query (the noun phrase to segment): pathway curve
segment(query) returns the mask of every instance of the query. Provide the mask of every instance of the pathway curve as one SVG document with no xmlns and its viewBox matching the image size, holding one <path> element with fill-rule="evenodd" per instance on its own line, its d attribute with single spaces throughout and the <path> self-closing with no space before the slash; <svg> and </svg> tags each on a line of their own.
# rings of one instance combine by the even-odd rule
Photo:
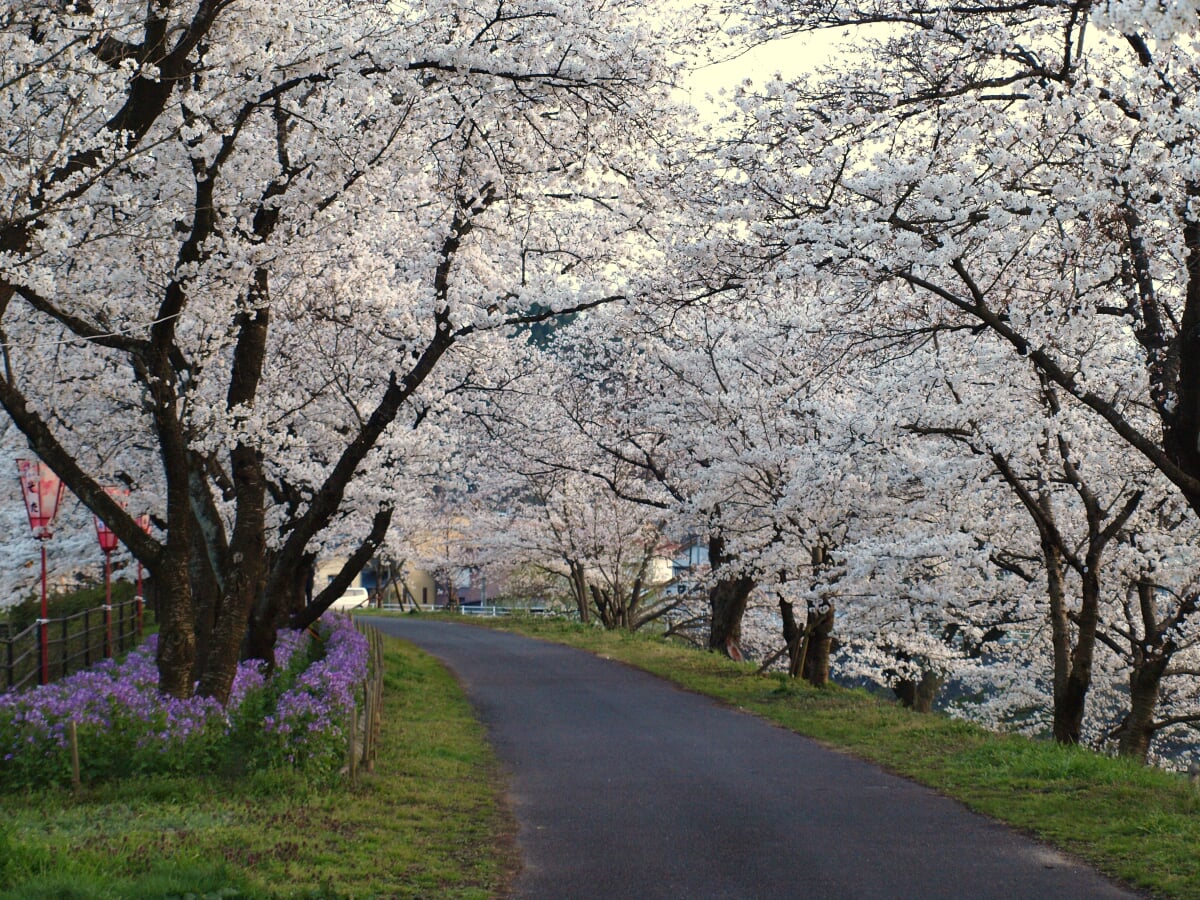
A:
<svg viewBox="0 0 1200 900">
<path fill-rule="evenodd" d="M 574 898 L 948 898 L 1108 898 L 1135 897 L 1061 854 L 969 811 L 932 791 L 631 668 L 574 649 L 477 627 L 407 618 L 371 620 L 384 632 L 407 638 L 445 662 L 458 675 L 510 774 L 510 792 L 524 867 L 514 886 L 515 897 L 551 900 Z"/>
</svg>

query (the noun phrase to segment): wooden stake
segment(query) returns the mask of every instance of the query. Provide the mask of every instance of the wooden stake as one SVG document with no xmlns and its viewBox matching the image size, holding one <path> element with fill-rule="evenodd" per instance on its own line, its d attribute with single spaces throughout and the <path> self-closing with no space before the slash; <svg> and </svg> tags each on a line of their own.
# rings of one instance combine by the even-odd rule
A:
<svg viewBox="0 0 1200 900">
<path fill-rule="evenodd" d="M 355 705 L 352 701 L 349 717 L 348 729 L 349 743 L 348 749 L 349 759 L 349 772 L 351 783 L 355 783 L 357 772 L 357 718 Z"/>
<path fill-rule="evenodd" d="M 72 771 L 72 783 L 75 788 L 79 788 L 81 784 L 79 751 L 76 722 L 72 719 L 68 725 L 71 755 Z"/>
<path fill-rule="evenodd" d="M 362 686 L 364 699 L 363 712 L 363 732 L 361 761 L 365 766 L 369 760 L 371 745 L 371 738 L 369 724 L 371 709 L 371 695 L 369 681 L 364 679 Z"/>
</svg>

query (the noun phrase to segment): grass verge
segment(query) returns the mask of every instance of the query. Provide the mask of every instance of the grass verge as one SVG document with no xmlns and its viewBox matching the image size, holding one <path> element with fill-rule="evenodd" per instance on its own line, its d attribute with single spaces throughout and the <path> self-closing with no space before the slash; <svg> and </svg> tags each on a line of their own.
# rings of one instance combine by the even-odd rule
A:
<svg viewBox="0 0 1200 900">
<path fill-rule="evenodd" d="M 385 713 L 380 751 L 373 774 L 363 774 L 355 787 L 316 789 L 286 771 L 229 781 L 203 778 L 146 778 L 80 791 L 45 791 L 0 797 L 0 898 L 136 898 L 153 897 L 234 898 L 401 897 L 487 898 L 502 893 L 515 861 L 511 824 L 500 800 L 501 782 L 495 758 L 459 687 L 441 665 L 405 642 L 386 639 Z"/>
<path fill-rule="evenodd" d="M 773 675 L 755 676 L 755 668 L 656 637 L 607 632 L 567 622 L 533 618 L 509 618 L 477 622 L 575 646 L 632 665 L 696 692 L 711 696 L 934 788 L 987 815 L 1026 831 L 1086 860 L 1109 875 L 1162 897 L 1200 897 L 1200 791 L 1178 775 L 1106 757 L 1087 750 L 992 733 L 978 726 L 937 714 L 921 715 L 858 690 L 831 687 L 820 689 Z"/>
</svg>

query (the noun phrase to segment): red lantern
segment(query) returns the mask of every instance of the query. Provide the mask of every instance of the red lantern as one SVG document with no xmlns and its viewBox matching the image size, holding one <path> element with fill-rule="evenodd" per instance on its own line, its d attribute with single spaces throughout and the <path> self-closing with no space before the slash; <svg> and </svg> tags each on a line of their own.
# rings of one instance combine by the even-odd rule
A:
<svg viewBox="0 0 1200 900">
<path fill-rule="evenodd" d="M 64 489 L 63 483 L 48 465 L 39 460 L 16 459 L 17 465 L 29 521 L 35 537 L 45 539 L 52 536 L 52 526 L 60 507 Z"/>
<path fill-rule="evenodd" d="M 18 458 L 16 462 L 24 500 L 33 534 L 41 543 L 41 594 L 40 617 L 38 621 L 40 650 L 40 684 L 49 684 L 47 568 L 46 542 L 52 535 L 53 524 L 61 504 L 64 488 L 61 479 L 43 461 Z"/>
<path fill-rule="evenodd" d="M 102 551 L 108 554 L 114 552 L 118 544 L 118 539 L 116 535 L 98 516 L 93 516 L 98 539 Z M 105 490 L 122 508 L 126 508 L 129 491 L 123 488 L 115 487 L 106 487 Z"/>
</svg>

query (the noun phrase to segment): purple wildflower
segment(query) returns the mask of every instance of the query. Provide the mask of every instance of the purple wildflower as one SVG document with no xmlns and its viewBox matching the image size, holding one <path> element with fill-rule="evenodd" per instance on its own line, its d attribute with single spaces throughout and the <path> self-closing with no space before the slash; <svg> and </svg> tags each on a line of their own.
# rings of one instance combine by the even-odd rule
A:
<svg viewBox="0 0 1200 900">
<path fill-rule="evenodd" d="M 285 759 L 293 765 L 326 768 L 344 744 L 343 725 L 353 704 L 355 685 L 366 676 L 367 643 L 347 617 L 334 615 L 322 619 L 322 654 L 300 673 L 292 670 L 314 656 L 306 632 L 282 631 L 277 638 L 275 674 L 268 680 L 259 662 L 240 663 L 233 683 L 230 700 L 225 708 L 210 698 L 175 699 L 157 691 L 156 637 L 152 636 L 119 663 L 108 661 L 55 683 L 21 692 L 0 694 L 0 775 L 7 784 L 37 784 L 64 781 L 68 723 L 74 720 L 89 759 L 112 769 L 111 776 L 135 772 L 192 771 L 215 762 L 241 728 L 276 745 L 262 752 L 262 764 Z M 261 706 L 277 696 L 272 709 Z M 244 735 L 236 752 L 244 750 Z"/>
</svg>

